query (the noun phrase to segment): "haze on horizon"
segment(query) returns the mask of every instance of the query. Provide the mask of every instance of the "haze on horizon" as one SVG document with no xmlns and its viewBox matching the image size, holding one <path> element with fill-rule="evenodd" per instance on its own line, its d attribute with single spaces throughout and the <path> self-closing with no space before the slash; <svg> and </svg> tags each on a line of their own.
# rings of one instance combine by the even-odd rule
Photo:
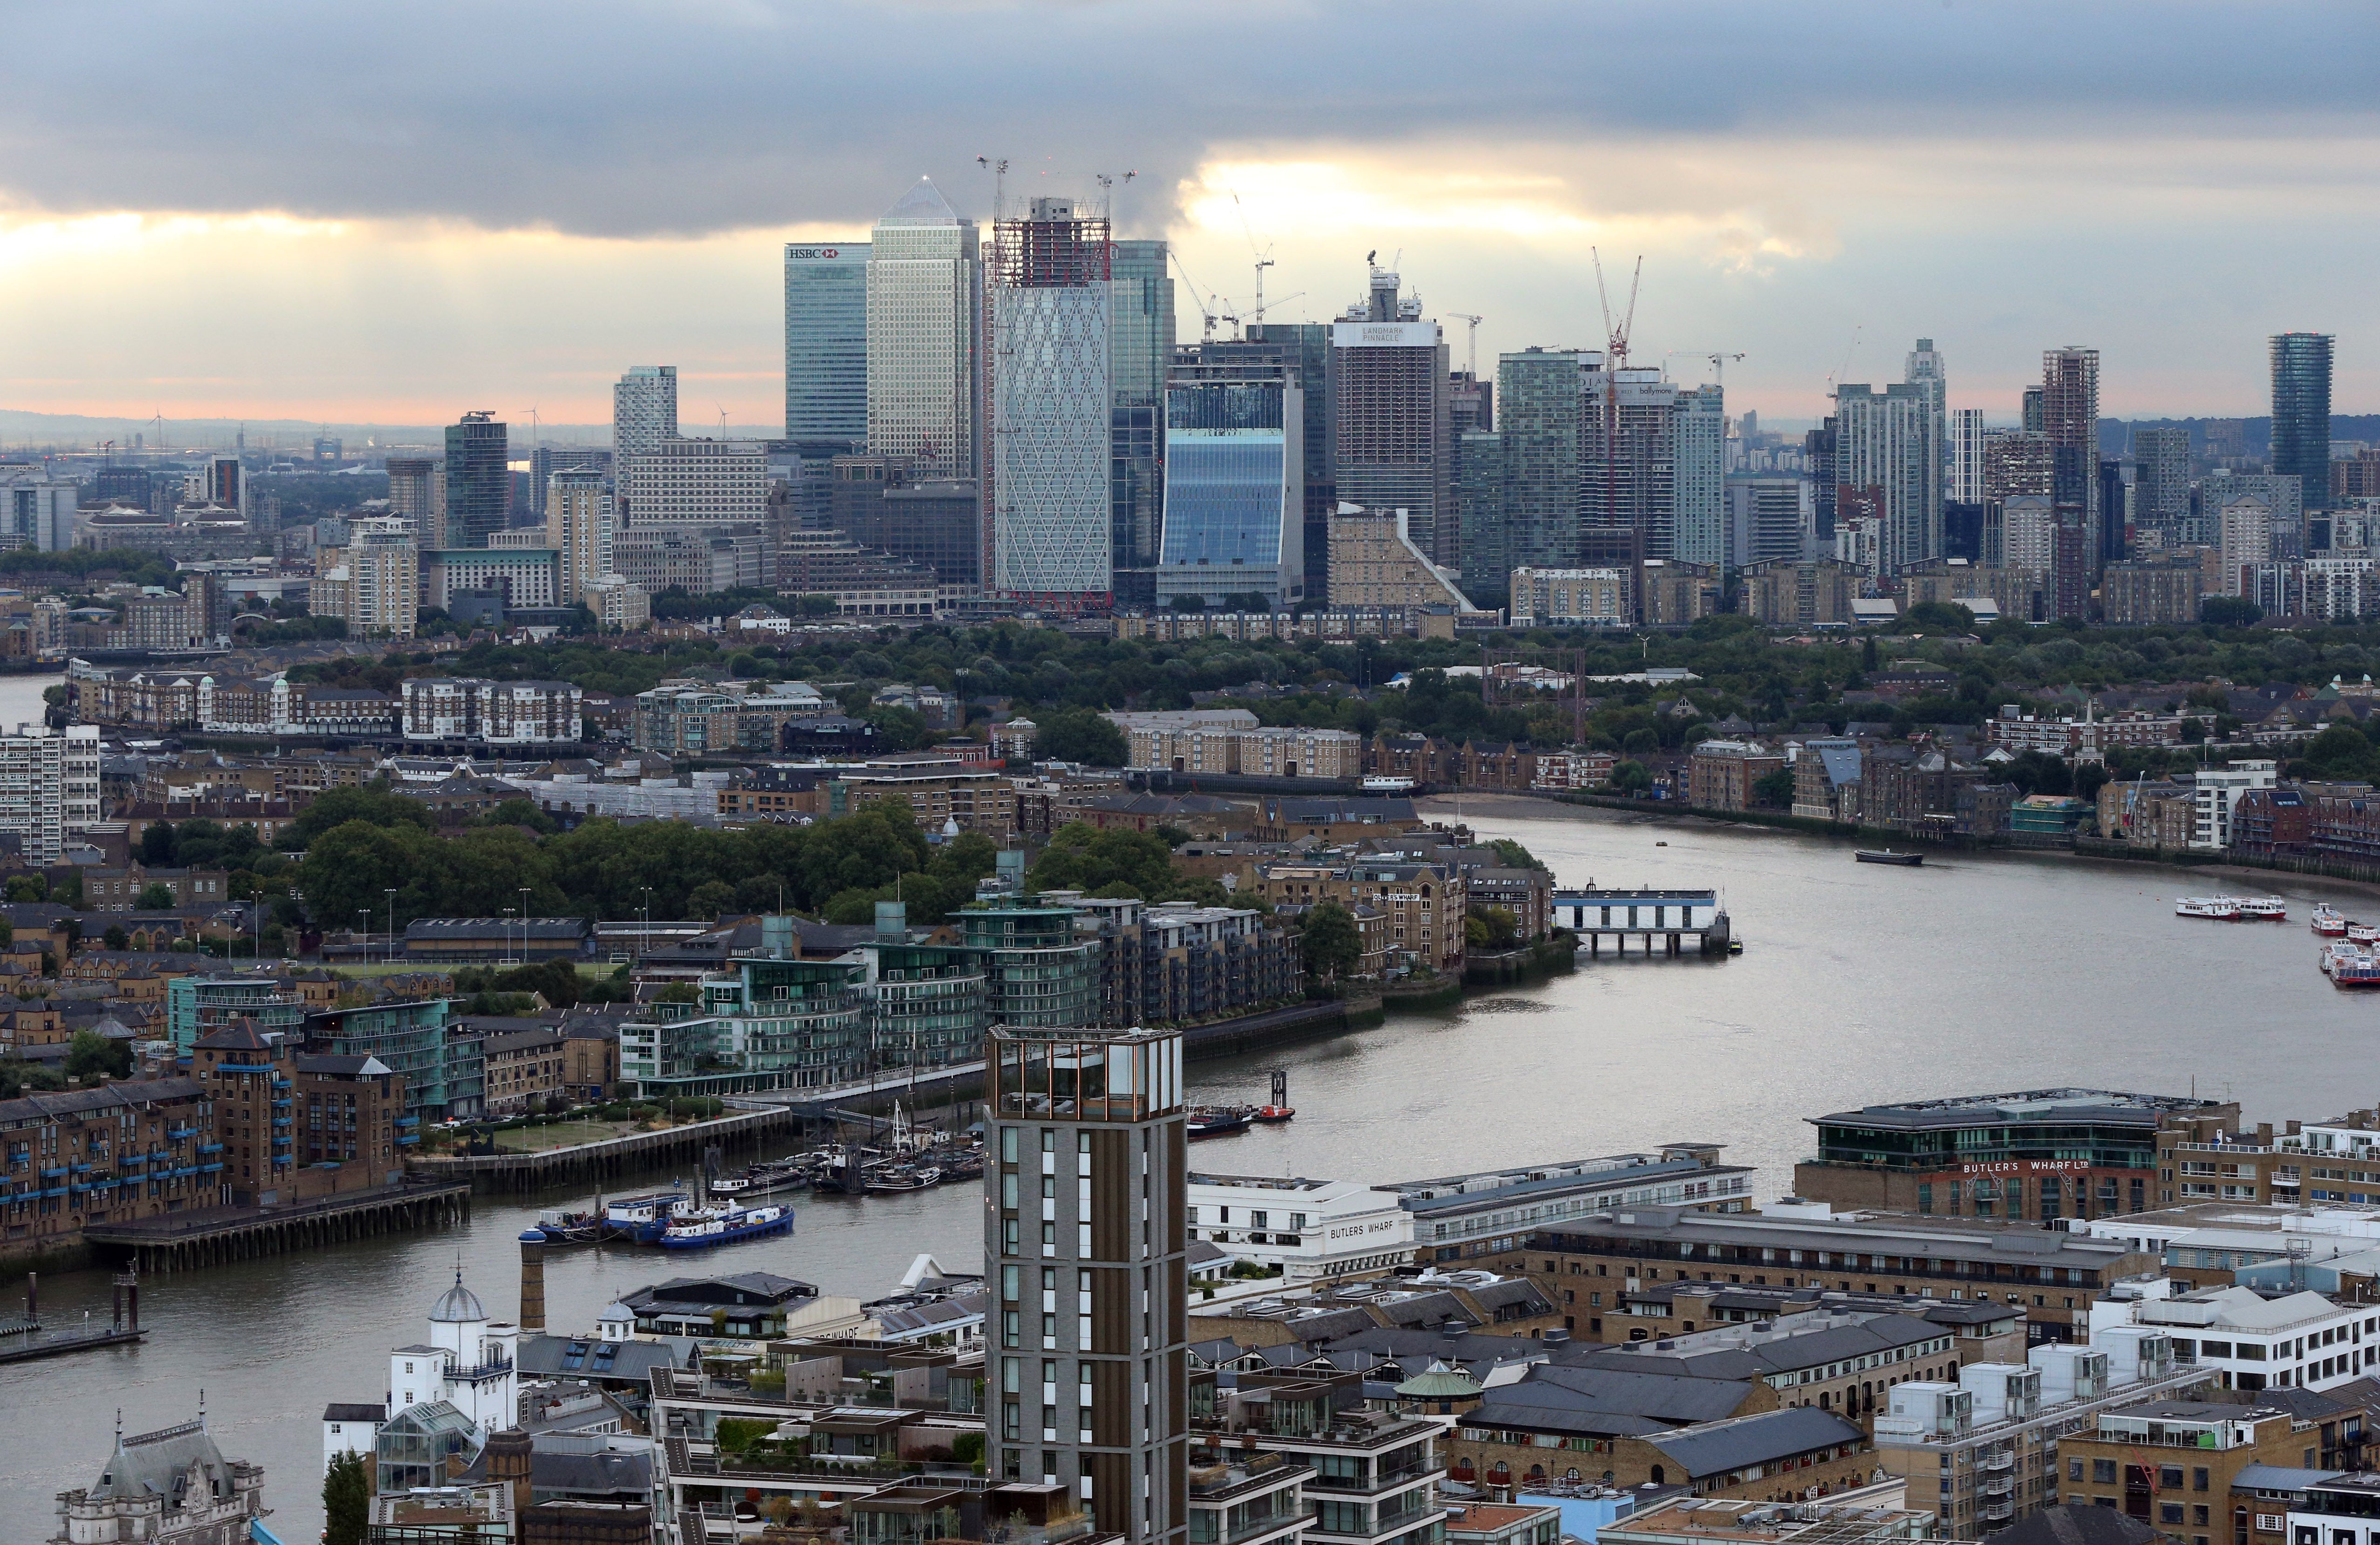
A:
<svg viewBox="0 0 2380 1545">
<path fill-rule="evenodd" d="M 1589 247 L 1617 279 L 1644 253 L 1635 357 L 1702 381 L 1709 350 L 1744 354 L 1727 372 L 1730 410 L 1803 420 L 1822 412 L 1828 379 L 1891 381 L 1920 334 L 1946 353 L 1952 401 L 2008 420 L 2047 346 L 2097 347 L 2107 417 L 2264 412 L 2265 336 L 2295 328 L 2339 335 L 2336 411 L 2380 408 L 2369 257 L 2380 226 L 2380 136 L 2368 85 L 2380 17 L 2345 0 L 2299 5 L 1620 6 L 1524 0 L 1491 7 L 1140 0 L 922 0 L 858 9 L 755 0 L 324 8 L 265 0 L 229 9 L 105 0 L 84 7 L 8 6 L 14 87 L 0 103 L 0 285 L 12 326 L 0 359 L 0 408 L 52 413 L 436 424 L 479 406 L 517 421 L 601 422 L 613 378 L 629 363 L 677 363 L 685 423 L 774 424 L 781 409 L 781 242 L 856 237 L 921 174 L 978 220 L 993 201 L 978 155 L 1011 157 L 1008 197 L 1092 194 L 1097 174 L 1136 174 L 1115 195 L 1119 235 L 1168 237 L 1196 284 L 1245 310 L 1263 247 L 1275 320 L 1328 319 L 1360 290 L 1366 250 L 1392 257 L 1436 317 L 1480 312 L 1479 359 L 1528 345 L 1594 347 L 1601 333 Z M 1179 336 L 1198 336 L 1198 302 L 1177 285 Z"/>
</svg>

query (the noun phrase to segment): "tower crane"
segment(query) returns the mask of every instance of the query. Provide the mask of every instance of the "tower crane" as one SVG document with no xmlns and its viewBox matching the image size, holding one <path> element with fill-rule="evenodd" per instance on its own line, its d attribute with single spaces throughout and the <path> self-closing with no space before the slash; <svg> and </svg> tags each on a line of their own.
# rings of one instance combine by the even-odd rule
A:
<svg viewBox="0 0 2380 1545">
<path fill-rule="evenodd" d="M 1468 324 L 1468 353 L 1467 369 L 1471 381 L 1475 383 L 1478 379 L 1476 365 L 1476 330 L 1485 318 L 1474 314 L 1448 312 L 1447 315 L 1453 319 L 1465 321 Z"/>
<path fill-rule="evenodd" d="M 1202 343 L 1214 343 L 1218 320 L 1232 320 L 1236 327 L 1238 318 L 1220 318 L 1209 301 L 1218 298 L 1206 295 L 1188 273 L 1178 253 L 1169 245 L 1169 255 L 1199 308 L 1203 318 Z"/>
<path fill-rule="evenodd" d="M 1665 359 L 1690 356 L 1706 359 L 1713 367 L 1715 383 L 1723 389 L 1724 382 L 1723 374 L 1725 363 L 1741 360 L 1746 357 L 1743 353 L 1720 350 L 1690 348 L 1670 350 L 1664 355 Z"/>
<path fill-rule="evenodd" d="M 1256 284 L 1252 320 L 1259 324 L 1264 323 L 1267 307 L 1264 290 L 1266 271 L 1276 264 L 1269 247 L 1258 247 L 1236 190 L 1232 190 L 1232 196 L 1255 257 L 1255 276 Z"/>
</svg>

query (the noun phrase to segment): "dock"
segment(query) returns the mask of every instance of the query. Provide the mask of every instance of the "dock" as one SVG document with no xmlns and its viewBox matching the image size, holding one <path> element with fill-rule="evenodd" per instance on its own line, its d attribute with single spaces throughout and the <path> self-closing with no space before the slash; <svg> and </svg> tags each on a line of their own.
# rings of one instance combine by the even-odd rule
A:
<svg viewBox="0 0 2380 1545">
<path fill-rule="evenodd" d="M 86 1225 L 84 1241 L 130 1263 L 140 1273 L 168 1273 L 455 1223 L 468 1219 L 470 1186 L 449 1181 L 406 1185 L 285 1205 L 173 1213 L 119 1223 Z"/>
<path fill-rule="evenodd" d="M 1625 957 L 1631 938 L 1642 940 L 1644 955 L 1682 956 L 1691 937 L 1702 955 L 1726 955 L 1730 945 L 1730 922 L 1714 890 L 1658 888 L 1590 888 L 1575 891 L 1557 891 L 1550 901 L 1553 921 L 1578 936 L 1591 958 L 1599 957 L 1604 942 L 1611 942 L 1616 955 Z"/>
<path fill-rule="evenodd" d="M 38 1311 L 38 1273 L 29 1273 L 26 1280 L 27 1313 L 0 1321 L 0 1333 L 12 1338 L 0 1344 L 0 1365 L 45 1358 L 104 1346 L 140 1343 L 146 1338 L 139 1324 L 139 1271 L 127 1270 L 115 1275 L 112 1320 L 104 1326 L 72 1330 L 43 1335 Z"/>
</svg>

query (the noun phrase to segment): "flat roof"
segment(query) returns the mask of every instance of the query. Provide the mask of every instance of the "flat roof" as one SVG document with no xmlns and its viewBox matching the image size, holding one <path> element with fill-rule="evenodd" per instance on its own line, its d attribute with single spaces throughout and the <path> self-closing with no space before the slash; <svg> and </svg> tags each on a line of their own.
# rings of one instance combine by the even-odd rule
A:
<svg viewBox="0 0 2380 1545">
<path fill-rule="evenodd" d="M 1419 1213 L 1457 1210 L 1489 1199 L 1499 1204 L 1514 1198 L 1605 1186 L 1693 1173 L 1723 1175 L 1752 1173 L 1749 1167 L 1710 1165 L 1699 1157 L 1670 1158 L 1666 1155 L 1689 1149 L 1716 1155 L 1722 1144 L 1670 1144 L 1659 1153 L 1630 1153 L 1526 1165 L 1376 1186 L 1373 1189 L 1396 1195 L 1407 1210 Z"/>
<path fill-rule="evenodd" d="M 1880 1104 L 1805 1119 L 1815 1125 L 1851 1125 L 1914 1130 L 1949 1129 L 1984 1125 L 2053 1125 L 2083 1122 L 2137 1125 L 2155 1129 L 2165 1113 L 2212 1113 L 2228 1108 L 2223 1102 L 2183 1096 L 2165 1096 L 2078 1088 L 2059 1088 L 2000 1094 L 1964 1096 Z"/>
</svg>

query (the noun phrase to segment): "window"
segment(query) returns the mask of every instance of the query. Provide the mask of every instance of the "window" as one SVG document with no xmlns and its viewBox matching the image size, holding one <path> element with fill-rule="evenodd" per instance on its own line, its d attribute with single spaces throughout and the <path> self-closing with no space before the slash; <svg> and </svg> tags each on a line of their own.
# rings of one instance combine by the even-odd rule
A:
<svg viewBox="0 0 2380 1545">
<path fill-rule="evenodd" d="M 2117 1462 L 2109 1458 L 2094 1458 L 2092 1462 L 2092 1479 L 2095 1484 L 2112 1485 L 2118 1483 Z"/>
</svg>

